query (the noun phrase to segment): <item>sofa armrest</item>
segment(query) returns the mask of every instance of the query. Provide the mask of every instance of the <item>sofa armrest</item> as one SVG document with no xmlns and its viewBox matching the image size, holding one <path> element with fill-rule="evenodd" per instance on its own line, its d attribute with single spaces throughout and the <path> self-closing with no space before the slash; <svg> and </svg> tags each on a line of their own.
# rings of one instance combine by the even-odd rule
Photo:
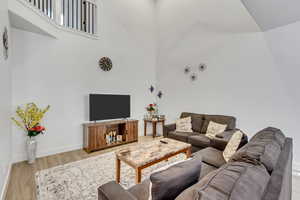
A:
<svg viewBox="0 0 300 200">
<path fill-rule="evenodd" d="M 235 129 L 231 130 L 225 131 L 216 135 L 216 138 L 220 138 L 226 140 L 228 140 L 229 141 L 233 134 L 237 131 L 239 131 L 239 129 Z"/>
<path fill-rule="evenodd" d="M 172 124 L 164 125 L 163 130 L 163 135 L 164 137 L 168 137 L 168 133 L 171 131 L 175 131 L 176 129 L 176 124 L 174 123 Z"/>
<path fill-rule="evenodd" d="M 137 200 L 131 193 L 124 189 L 121 185 L 114 181 L 112 181 L 103 185 L 98 188 L 98 200 L 121 200 L 119 199 L 126 200 Z"/>
<path fill-rule="evenodd" d="M 235 129 L 233 130 L 225 131 L 219 134 L 217 134 L 215 138 L 211 139 L 211 146 L 218 149 L 222 151 L 224 150 L 227 144 L 231 138 L 232 136 L 235 132 L 241 130 L 239 129 Z M 243 134 L 243 136 L 238 149 L 242 147 L 243 146 L 248 143 L 248 138 L 246 134 Z"/>
<path fill-rule="evenodd" d="M 221 138 L 212 138 L 210 141 L 210 143 L 211 147 L 215 148 L 221 151 L 224 151 L 226 146 L 228 142 L 228 141 Z"/>
</svg>

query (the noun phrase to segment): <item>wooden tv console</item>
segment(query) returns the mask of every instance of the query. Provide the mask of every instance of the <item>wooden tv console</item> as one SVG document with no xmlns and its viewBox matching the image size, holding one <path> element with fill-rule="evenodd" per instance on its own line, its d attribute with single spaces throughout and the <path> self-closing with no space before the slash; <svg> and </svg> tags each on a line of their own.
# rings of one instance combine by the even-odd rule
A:
<svg viewBox="0 0 300 200">
<path fill-rule="evenodd" d="M 114 120 L 114 121 L 87 123 L 83 124 L 84 130 L 84 138 L 83 147 L 85 151 L 89 153 L 95 151 L 104 149 L 120 145 L 138 141 L 138 120 Z M 116 132 L 119 137 L 122 141 L 116 141 L 111 143 L 107 143 L 106 135 L 111 131 Z"/>
</svg>

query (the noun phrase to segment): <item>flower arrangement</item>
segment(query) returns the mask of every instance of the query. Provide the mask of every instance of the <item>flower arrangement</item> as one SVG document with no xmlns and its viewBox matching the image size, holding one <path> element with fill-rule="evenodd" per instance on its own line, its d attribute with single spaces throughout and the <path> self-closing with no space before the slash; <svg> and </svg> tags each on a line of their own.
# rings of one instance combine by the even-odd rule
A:
<svg viewBox="0 0 300 200">
<path fill-rule="evenodd" d="M 150 112 L 155 111 L 156 110 L 155 106 L 156 108 L 156 104 L 149 104 L 146 108 L 147 111 Z"/>
<path fill-rule="evenodd" d="M 154 102 L 154 104 L 149 104 L 146 108 L 146 109 L 149 113 L 153 113 L 157 110 L 157 106 Z"/>
<path fill-rule="evenodd" d="M 45 109 L 42 109 L 38 108 L 36 104 L 32 103 L 27 103 L 24 108 L 18 106 L 16 112 L 17 116 L 22 120 L 17 120 L 13 117 L 12 119 L 16 124 L 18 126 L 27 132 L 27 134 L 30 138 L 38 135 L 42 133 L 43 134 L 46 128 L 40 125 L 41 121 L 44 116 L 44 115 L 50 108 L 49 104 Z"/>
</svg>

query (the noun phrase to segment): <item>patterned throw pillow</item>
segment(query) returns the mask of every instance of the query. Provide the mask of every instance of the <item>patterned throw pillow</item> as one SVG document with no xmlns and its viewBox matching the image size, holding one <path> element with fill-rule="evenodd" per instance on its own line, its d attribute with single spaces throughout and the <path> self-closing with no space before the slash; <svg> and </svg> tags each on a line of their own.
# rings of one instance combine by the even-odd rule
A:
<svg viewBox="0 0 300 200">
<path fill-rule="evenodd" d="M 232 156 L 237 150 L 239 146 L 243 136 L 243 133 L 240 131 L 236 131 L 232 136 L 225 148 L 225 150 L 223 152 L 223 156 L 227 163 L 229 160 Z"/>
<path fill-rule="evenodd" d="M 176 131 L 179 132 L 187 132 L 191 133 L 193 132 L 192 128 L 192 124 L 191 121 L 192 121 L 191 117 L 186 117 L 188 118 L 183 118 L 176 120 Z"/>
<path fill-rule="evenodd" d="M 212 121 L 210 121 L 205 135 L 210 138 L 214 138 L 217 134 L 224 132 L 226 129 L 227 125 L 220 124 Z"/>
</svg>

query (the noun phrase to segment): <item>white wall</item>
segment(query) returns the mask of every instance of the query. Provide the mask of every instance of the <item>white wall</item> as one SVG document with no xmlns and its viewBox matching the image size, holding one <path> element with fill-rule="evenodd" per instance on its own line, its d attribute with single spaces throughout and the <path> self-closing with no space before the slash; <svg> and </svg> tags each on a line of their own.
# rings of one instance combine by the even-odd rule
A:
<svg viewBox="0 0 300 200">
<path fill-rule="evenodd" d="M 296 125 L 299 118 L 299 93 L 296 87 L 299 83 L 297 76 L 299 71 L 298 66 L 300 61 L 297 54 L 300 42 L 297 36 L 299 24 L 293 25 L 263 33 L 239 0 L 221 2 L 217 0 L 187 0 L 183 2 L 179 0 L 152 1 L 142 0 L 123 1 L 119 0 L 103 0 L 100 18 L 101 35 L 100 40 L 91 40 L 61 32 L 57 40 L 43 36 L 17 30 L 13 30 L 14 63 L 13 76 L 13 109 L 18 105 L 33 101 L 42 106 L 49 104 L 52 106 L 44 122 L 47 127 L 47 135 L 39 137 L 38 155 L 45 155 L 82 147 L 82 131 L 81 124 L 87 120 L 87 94 L 92 93 L 119 93 L 132 95 L 132 118 L 142 119 L 144 108 L 153 98 L 146 89 L 151 85 L 156 83 L 158 89 L 163 90 L 164 96 L 159 102 L 162 113 L 166 114 L 169 122 L 174 121 L 182 111 L 216 114 L 224 114 L 236 116 L 238 120 L 238 126 L 251 136 L 264 127 L 274 126 L 282 129 L 285 134 L 294 138 L 295 148 L 295 162 L 300 161 L 299 142 Z M 25 160 L 25 135 L 13 125 L 14 161 Z M 206 63 L 208 67 L 206 71 L 198 74 L 198 80 L 194 82 L 182 72 L 185 66 L 190 64 L 195 72 L 199 63 Z M 103 56 L 110 56 L 114 64 L 113 71 L 106 73 L 97 68 L 97 60 Z"/>
<path fill-rule="evenodd" d="M 285 134 L 294 138 L 295 146 L 300 145 L 296 126 L 299 116 L 295 108 L 295 102 L 286 87 L 285 83 L 290 73 L 284 78 L 278 69 L 264 37 L 251 17 L 239 1 L 222 2 L 211 0 L 204 1 L 190 0 L 183 2 L 179 0 L 164 0 L 159 5 L 159 50 L 157 72 L 158 80 L 157 84 L 161 88 L 165 95 L 160 102 L 163 112 L 167 115 L 169 122 L 175 121 L 181 111 L 189 111 L 198 113 L 221 114 L 237 116 L 238 126 L 250 136 L 254 135 L 257 131 L 268 126 L 274 126 L 282 129 Z M 208 67 L 206 71 L 198 74 L 198 80 L 192 82 L 189 77 L 183 71 L 186 65 L 194 66 L 192 70 L 197 71 L 197 66 L 204 62 Z M 299 148 L 295 152 L 295 160 L 300 161 Z"/>
<path fill-rule="evenodd" d="M 100 40 L 93 40 L 63 32 L 57 40 L 36 34 L 13 29 L 14 50 L 13 61 L 13 109 L 18 105 L 30 102 L 35 102 L 41 106 L 51 105 L 51 109 L 47 114 L 43 123 L 47 129 L 46 134 L 38 137 L 38 156 L 45 155 L 69 150 L 82 148 L 82 124 L 88 120 L 88 112 L 87 97 L 89 93 L 99 93 L 130 94 L 132 98 L 132 118 L 141 119 L 145 113 L 144 106 L 154 101 L 148 90 L 150 85 L 155 83 L 155 74 L 154 67 L 155 55 L 153 3 L 147 0 L 133 0 L 129 1 L 117 0 L 103 0 L 98 21 L 101 28 Z M 14 161 L 25 160 L 25 134 L 13 125 L 13 155 Z M 109 56 L 113 62 L 113 69 L 109 72 L 104 72 L 98 68 L 98 60 L 104 56 Z M 140 132 L 142 129 L 142 122 L 140 122 Z"/>
<path fill-rule="evenodd" d="M 293 135 L 295 146 L 294 144 L 295 163 L 298 167 L 298 170 L 300 170 L 300 161 L 299 157 L 300 153 L 300 143 L 299 145 L 300 138 L 299 131 L 298 131 L 300 115 L 300 93 L 299 89 L 300 81 L 299 77 L 300 71 L 300 59 L 299 55 L 300 49 L 300 40 L 299 36 L 300 32 L 300 21 L 286 26 L 281 27 L 265 32 L 265 38 L 268 43 L 268 46 L 276 62 L 276 69 L 280 74 L 280 78 L 283 82 L 284 89 L 291 100 L 293 110 L 292 111 L 286 120 L 290 121 L 294 120 L 294 124 L 290 123 L 290 130 L 292 137 Z M 281 106 L 286 107 L 286 105 L 284 104 Z"/>
<path fill-rule="evenodd" d="M 258 24 L 259 24 L 263 31 L 265 31 L 278 27 L 293 23 L 299 20 L 300 20 L 300 14 L 299 10 L 300 2 L 297 0 L 284 0 L 286 1 L 278 0 L 241 0 L 247 8 Z"/>
<path fill-rule="evenodd" d="M 1 35 L 0 52 L 0 91 L 1 95 L 0 100 L 0 155 L 0 199 L 4 198 L 3 197 L 5 184 L 7 183 L 7 179 L 9 172 L 11 160 L 11 132 L 10 127 L 11 127 L 10 123 L 11 109 L 11 72 L 9 64 L 9 60 L 4 60 L 3 55 L 2 36 L 5 25 L 9 30 L 9 25 L 7 9 L 7 1 L 5 0 L 1 1 L 0 12 L 0 31 Z"/>
</svg>

